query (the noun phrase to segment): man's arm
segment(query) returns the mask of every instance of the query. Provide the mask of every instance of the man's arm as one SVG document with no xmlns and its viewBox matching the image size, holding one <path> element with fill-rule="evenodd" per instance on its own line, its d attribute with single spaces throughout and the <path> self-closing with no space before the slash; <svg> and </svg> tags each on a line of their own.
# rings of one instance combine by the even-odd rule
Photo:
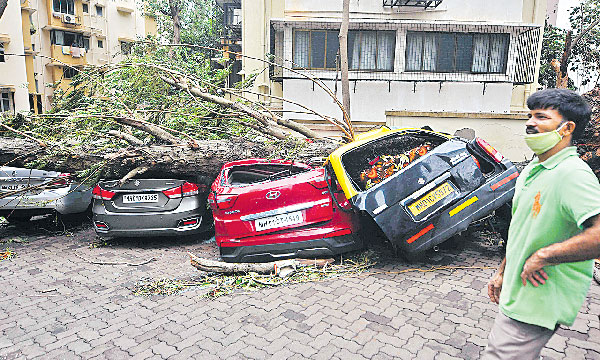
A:
<svg viewBox="0 0 600 360">
<path fill-rule="evenodd" d="M 503 276 L 506 264 L 506 258 L 504 258 L 501 264 L 496 273 L 488 283 L 488 295 L 491 301 L 498 304 L 503 281 Z"/>
<path fill-rule="evenodd" d="M 594 259 L 600 257 L 600 215 L 596 215 L 586 221 L 584 225 L 589 225 L 583 232 L 562 242 L 553 244 L 538 250 L 528 258 L 524 265 L 521 277 L 524 287 L 528 280 L 536 287 L 539 286 L 538 282 L 545 284 L 544 279 L 548 278 L 543 269 L 546 266 Z M 539 277 L 541 273 L 543 278 Z"/>
</svg>

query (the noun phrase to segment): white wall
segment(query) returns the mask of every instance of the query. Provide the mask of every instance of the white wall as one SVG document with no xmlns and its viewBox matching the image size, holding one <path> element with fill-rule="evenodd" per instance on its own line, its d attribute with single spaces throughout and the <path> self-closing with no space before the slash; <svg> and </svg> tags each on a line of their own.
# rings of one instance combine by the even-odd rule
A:
<svg viewBox="0 0 600 360">
<path fill-rule="evenodd" d="M 508 83 L 493 83 L 487 84 L 484 94 L 482 83 L 469 83 L 447 82 L 442 84 L 435 82 L 418 82 L 414 88 L 414 82 L 358 81 L 355 86 L 353 81 L 350 85 L 351 97 L 351 116 L 353 121 L 386 121 L 385 111 L 394 110 L 424 111 L 508 113 L 510 106 L 512 85 Z M 341 118 L 341 111 L 326 92 L 317 86 L 313 86 L 310 81 L 298 79 L 289 79 L 284 82 L 284 98 L 291 99 L 323 115 Z M 286 111 L 305 111 L 295 105 L 284 102 L 285 117 L 289 119 L 316 119 L 316 117 Z M 333 90 L 335 86 L 333 81 L 328 81 L 324 84 Z M 341 84 L 338 82 L 338 92 L 337 97 L 341 99 Z"/>
<path fill-rule="evenodd" d="M 29 111 L 29 96 L 25 60 L 25 56 L 15 56 L 7 55 L 4 62 L 0 63 L 0 85 L 9 85 L 14 86 L 15 91 L 13 108 L 17 111 Z M 24 54 L 24 50 L 22 30 L 22 22 L 20 2 L 15 0 L 11 0 L 8 4 L 4 14 L 0 20 L 0 34 L 7 34 L 10 38 L 10 42 L 4 45 L 5 54 Z"/>
<path fill-rule="evenodd" d="M 405 7 L 383 7 L 383 0 L 351 0 L 350 9 L 352 18 L 423 19 L 473 21 L 522 22 L 523 0 L 506 0 L 502 1 L 480 0 L 446 0 L 434 10 L 425 11 L 421 8 Z M 342 0 L 285 0 L 285 7 L 286 17 L 312 17 L 319 18 L 334 17 L 338 18 L 342 7 Z"/>
</svg>

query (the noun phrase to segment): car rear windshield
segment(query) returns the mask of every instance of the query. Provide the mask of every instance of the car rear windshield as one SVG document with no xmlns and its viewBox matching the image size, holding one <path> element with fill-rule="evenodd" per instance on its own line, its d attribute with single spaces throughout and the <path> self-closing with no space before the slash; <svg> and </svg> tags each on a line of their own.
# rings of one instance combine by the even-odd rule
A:
<svg viewBox="0 0 600 360">
<path fill-rule="evenodd" d="M 355 187 L 363 191 L 369 188 L 378 182 L 392 175 L 427 153 L 449 139 L 440 135 L 436 135 L 431 133 L 411 132 L 406 133 L 396 133 L 376 139 L 370 142 L 346 152 L 341 158 L 342 164 L 350 177 L 354 183 Z"/>
<path fill-rule="evenodd" d="M 227 178 L 227 184 L 232 185 L 241 185 L 274 180 L 298 174 L 310 170 L 306 168 L 293 165 L 279 164 L 253 164 L 255 165 L 234 166 L 229 170 Z"/>
</svg>

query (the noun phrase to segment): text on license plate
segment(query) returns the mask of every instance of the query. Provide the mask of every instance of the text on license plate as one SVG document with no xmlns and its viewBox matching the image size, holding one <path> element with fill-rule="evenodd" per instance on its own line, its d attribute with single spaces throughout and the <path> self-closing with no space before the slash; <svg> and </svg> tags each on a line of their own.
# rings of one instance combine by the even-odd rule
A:
<svg viewBox="0 0 600 360">
<path fill-rule="evenodd" d="M 454 192 L 454 188 L 447 181 L 428 193 L 420 199 L 412 204 L 408 206 L 409 209 L 414 216 L 416 216 L 420 214 L 438 202 Z"/>
<path fill-rule="evenodd" d="M 259 231 L 276 228 L 297 224 L 302 223 L 303 221 L 302 211 L 297 211 L 289 213 L 255 220 L 256 231 Z"/>
<path fill-rule="evenodd" d="M 12 184 L 10 185 L 1 185 L 0 187 L 0 191 L 15 191 L 24 189 L 28 187 L 30 185 L 26 184 Z"/>
<path fill-rule="evenodd" d="M 123 203 L 153 203 L 158 202 L 158 194 L 126 194 L 128 195 L 123 195 Z"/>
</svg>

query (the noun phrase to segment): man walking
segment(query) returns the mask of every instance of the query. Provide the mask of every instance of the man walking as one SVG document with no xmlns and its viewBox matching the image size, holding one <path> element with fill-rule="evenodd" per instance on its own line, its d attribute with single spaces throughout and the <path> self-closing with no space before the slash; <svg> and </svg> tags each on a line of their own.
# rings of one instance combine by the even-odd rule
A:
<svg viewBox="0 0 600 360">
<path fill-rule="evenodd" d="M 488 338 L 488 345 L 483 355 L 483 359 L 538 359 L 541 350 L 560 325 L 572 325 L 587 295 L 592 277 L 593 259 L 600 256 L 600 186 L 597 179 L 587 164 L 580 159 L 572 142 L 581 136 L 587 123 L 590 119 L 591 109 L 582 97 L 572 91 L 561 89 L 548 89 L 534 93 L 528 100 L 529 119 L 526 123 L 526 143 L 538 157 L 525 167 L 517 181 L 513 203 L 513 217 L 510 225 L 505 258 L 498 271 L 488 284 L 488 293 L 491 300 L 499 304 L 500 309 Z"/>
</svg>

